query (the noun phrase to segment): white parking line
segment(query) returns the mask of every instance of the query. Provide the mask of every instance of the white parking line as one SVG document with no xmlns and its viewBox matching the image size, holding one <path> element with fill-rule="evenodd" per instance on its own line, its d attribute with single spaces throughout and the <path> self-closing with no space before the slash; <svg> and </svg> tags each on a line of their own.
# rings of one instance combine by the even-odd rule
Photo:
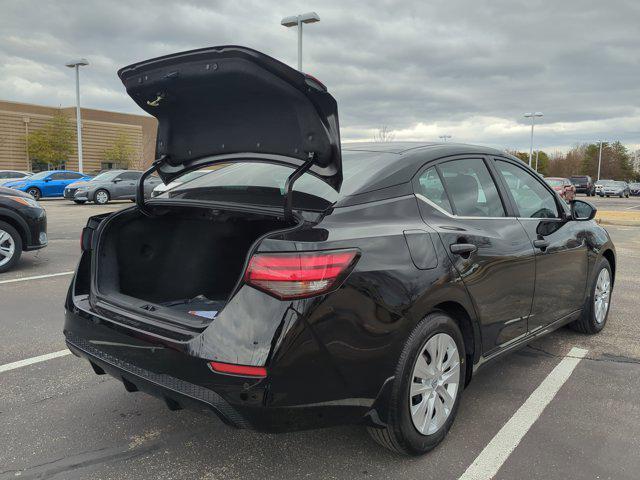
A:
<svg viewBox="0 0 640 480">
<path fill-rule="evenodd" d="M 458 480 L 487 480 L 492 479 L 525 435 L 570 376 L 575 368 L 588 351 L 574 346 L 569 353 L 549 374 L 523 404 L 499 431 Z"/>
<path fill-rule="evenodd" d="M 59 351 L 18 361 L 2 365 L 0 365 L 0 373 L 12 370 L 33 364 L 42 362 L 67 355 L 71 353 L 68 349 Z"/>
<path fill-rule="evenodd" d="M 28 277 L 24 277 L 6 280 L 0 280 L 0 284 L 3 284 L 19 282 L 47 278 L 60 276 L 71 275 L 75 273 L 72 270 L 67 272 L 63 272 L 50 274 L 40 275 Z"/>
</svg>

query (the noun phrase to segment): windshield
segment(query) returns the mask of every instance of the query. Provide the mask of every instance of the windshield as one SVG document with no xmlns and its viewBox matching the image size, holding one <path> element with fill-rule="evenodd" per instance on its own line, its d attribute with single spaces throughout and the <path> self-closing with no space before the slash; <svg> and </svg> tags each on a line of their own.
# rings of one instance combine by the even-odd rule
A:
<svg viewBox="0 0 640 480">
<path fill-rule="evenodd" d="M 630 184 L 630 187 L 635 188 L 640 188 L 640 183 L 635 182 Z"/>
<path fill-rule="evenodd" d="M 39 180 L 43 179 L 47 177 L 54 172 L 50 171 L 43 171 L 38 173 L 37 173 L 29 177 L 29 180 Z"/>
<path fill-rule="evenodd" d="M 601 185 L 610 185 L 616 183 L 612 180 L 599 180 L 597 183 Z"/>
<path fill-rule="evenodd" d="M 548 178 L 546 179 L 545 179 L 548 184 L 553 187 L 561 186 L 565 183 L 564 182 L 562 179 L 558 179 Z"/>
<path fill-rule="evenodd" d="M 109 181 L 111 180 L 121 173 L 120 171 L 109 171 L 101 173 L 92 179 L 92 181 Z"/>
</svg>

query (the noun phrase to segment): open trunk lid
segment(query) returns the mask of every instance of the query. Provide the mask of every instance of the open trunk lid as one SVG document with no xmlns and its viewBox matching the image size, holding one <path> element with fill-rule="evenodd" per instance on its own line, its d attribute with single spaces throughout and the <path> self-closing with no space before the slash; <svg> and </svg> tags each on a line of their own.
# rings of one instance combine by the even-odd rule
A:
<svg viewBox="0 0 640 480">
<path fill-rule="evenodd" d="M 216 163 L 250 160 L 256 160 L 299 167 L 313 160 L 308 170 L 338 191 L 342 182 L 342 171 L 338 114 L 336 101 L 319 81 L 294 69 L 275 59 L 252 49 L 236 46 L 219 46 L 173 54 L 137 63 L 120 69 L 118 73 L 128 93 L 141 108 L 156 118 L 159 122 L 156 146 L 157 172 L 166 184 L 188 171 Z"/>
</svg>

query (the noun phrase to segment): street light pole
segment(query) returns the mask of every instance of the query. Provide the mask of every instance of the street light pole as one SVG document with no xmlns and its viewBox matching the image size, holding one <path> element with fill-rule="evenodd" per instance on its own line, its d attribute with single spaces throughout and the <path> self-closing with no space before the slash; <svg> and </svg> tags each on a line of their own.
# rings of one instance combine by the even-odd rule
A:
<svg viewBox="0 0 640 480">
<path fill-rule="evenodd" d="M 82 58 L 81 59 L 69 61 L 64 65 L 70 68 L 75 68 L 76 86 L 76 113 L 77 135 L 78 165 L 78 171 L 83 174 L 82 138 L 82 129 L 81 131 L 82 124 L 81 115 L 80 98 L 79 75 L 79 67 L 89 65 L 89 63 L 86 59 Z"/>
<path fill-rule="evenodd" d="M 286 17 L 281 20 L 281 25 L 288 27 L 292 27 L 297 26 L 298 42 L 298 70 L 302 72 L 302 45 L 303 23 L 315 23 L 320 21 L 320 18 L 316 12 L 308 12 L 303 14 Z"/>
<path fill-rule="evenodd" d="M 539 149 L 536 149 L 536 153 L 535 166 L 535 170 L 537 173 L 538 169 L 538 161 L 539 153 Z"/>
<path fill-rule="evenodd" d="M 532 167 L 533 145 L 534 131 L 535 117 L 542 117 L 544 113 L 538 112 L 530 112 L 524 114 L 525 119 L 526 118 L 531 118 L 531 131 L 530 144 L 529 163 L 529 167 Z"/>
<path fill-rule="evenodd" d="M 443 140 L 444 143 L 446 143 L 448 138 L 449 139 L 453 137 L 450 135 L 444 134 L 446 135 L 440 135 L 439 138 Z"/>
<path fill-rule="evenodd" d="M 603 142 L 604 141 L 600 140 L 599 144 L 599 148 L 598 167 L 597 178 L 598 182 L 600 180 L 601 170 L 602 150 L 602 146 Z"/>
</svg>

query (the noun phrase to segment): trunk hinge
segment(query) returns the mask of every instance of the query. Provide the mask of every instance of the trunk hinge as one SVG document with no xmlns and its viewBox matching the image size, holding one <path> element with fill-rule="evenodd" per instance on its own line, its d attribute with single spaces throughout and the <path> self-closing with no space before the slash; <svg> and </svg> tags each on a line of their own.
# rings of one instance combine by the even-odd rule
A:
<svg viewBox="0 0 640 480">
<path fill-rule="evenodd" d="M 294 220 L 293 211 L 293 187 L 295 182 L 305 173 L 310 169 L 315 162 L 317 157 L 315 152 L 311 152 L 308 159 L 301 165 L 292 172 L 285 182 L 285 191 L 284 216 L 285 220 Z"/>
<path fill-rule="evenodd" d="M 148 210 L 148 209 L 145 203 L 144 192 L 144 183 L 147 178 L 152 174 L 157 171 L 161 163 L 165 162 L 167 158 L 166 154 L 162 156 L 155 160 L 154 161 L 149 169 L 145 171 L 139 179 L 136 191 L 136 203 L 140 211 L 145 215 L 150 217 L 154 215 Z"/>
</svg>

